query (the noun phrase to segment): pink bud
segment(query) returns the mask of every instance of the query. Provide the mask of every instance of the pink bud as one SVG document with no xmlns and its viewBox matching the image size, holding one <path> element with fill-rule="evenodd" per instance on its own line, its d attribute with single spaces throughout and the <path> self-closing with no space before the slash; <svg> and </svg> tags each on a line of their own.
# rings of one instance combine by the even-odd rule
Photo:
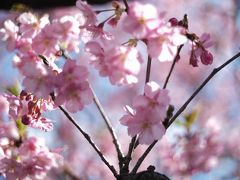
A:
<svg viewBox="0 0 240 180">
<path fill-rule="evenodd" d="M 213 60 L 213 56 L 209 51 L 205 50 L 203 50 L 200 57 L 201 61 L 204 65 L 207 65 L 212 64 Z"/>
<path fill-rule="evenodd" d="M 169 22 L 170 22 L 172 26 L 177 26 L 178 24 L 178 20 L 175 18 L 171 18 L 170 20 L 169 18 Z"/>
<path fill-rule="evenodd" d="M 190 58 L 190 63 L 189 61 L 190 65 L 192 65 L 194 67 L 198 67 L 198 60 L 194 51 L 192 49 L 192 52 Z"/>
<path fill-rule="evenodd" d="M 29 125 L 31 121 L 31 116 L 26 114 L 22 116 L 22 123 L 25 125 Z"/>
<path fill-rule="evenodd" d="M 21 100 L 26 99 L 24 98 L 28 95 L 26 91 L 22 90 L 20 94 L 20 98 Z"/>
</svg>

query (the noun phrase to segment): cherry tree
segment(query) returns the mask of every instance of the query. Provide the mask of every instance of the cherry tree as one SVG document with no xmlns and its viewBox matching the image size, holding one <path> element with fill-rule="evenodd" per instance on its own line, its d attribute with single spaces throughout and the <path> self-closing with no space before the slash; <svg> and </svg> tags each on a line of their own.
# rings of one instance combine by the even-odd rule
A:
<svg viewBox="0 0 240 180">
<path fill-rule="evenodd" d="M 180 7 L 185 2 L 179 1 L 179 7 L 172 1 L 112 1 L 108 6 L 94 7 L 81 0 L 77 0 L 75 9 L 50 15 L 28 9 L 4 20 L 0 32 L 0 37 L 12 59 L 13 67 L 18 70 L 19 75 L 18 79 L 19 85 L 3 86 L 0 96 L 0 174 L 5 179 L 57 179 L 61 178 L 76 179 L 113 179 L 124 180 L 147 179 L 191 179 L 198 174 L 214 171 L 225 159 L 230 159 L 233 167 L 225 177 L 239 177 L 240 162 L 239 158 L 240 150 L 238 146 L 239 136 L 239 128 L 235 126 L 239 107 L 239 67 L 228 72 L 231 76 L 231 80 L 224 80 L 227 67 L 237 63 L 240 52 L 234 49 L 239 36 L 232 14 L 227 14 L 225 8 L 217 8 L 213 5 L 205 5 L 204 12 L 199 6 L 192 9 L 199 17 L 191 17 L 186 9 Z M 173 11 L 162 11 L 165 7 L 174 7 L 184 12 L 180 15 Z M 40 138 L 32 132 L 44 131 L 45 138 Z M 54 146 L 49 148 L 44 140 L 51 138 Z M 232 11 L 236 2 L 232 1 L 227 7 Z M 189 2 L 189 7 L 198 4 L 196 0 Z M 229 24 L 232 26 L 219 32 L 218 27 L 223 28 Z M 216 83 L 215 79 L 222 76 L 222 83 Z M 219 58 L 229 56 L 223 61 L 216 62 Z M 202 92 L 204 88 L 210 89 L 208 94 Z M 228 46 L 227 55 L 221 51 Z M 206 18 L 206 13 L 213 14 Z M 224 37 L 220 34 L 227 33 Z"/>
</svg>

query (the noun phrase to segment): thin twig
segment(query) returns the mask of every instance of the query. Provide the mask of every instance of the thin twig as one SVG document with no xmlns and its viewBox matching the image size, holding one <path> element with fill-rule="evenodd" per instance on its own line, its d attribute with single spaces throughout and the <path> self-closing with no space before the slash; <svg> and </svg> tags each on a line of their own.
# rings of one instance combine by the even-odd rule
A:
<svg viewBox="0 0 240 180">
<path fill-rule="evenodd" d="M 104 10 L 96 10 L 95 13 L 98 14 L 104 12 L 115 11 L 117 9 L 106 9 Z"/>
<path fill-rule="evenodd" d="M 155 141 L 150 145 L 149 146 L 143 154 L 138 160 L 131 173 L 134 174 L 135 174 L 142 163 L 143 161 L 154 146 L 157 142 L 157 140 L 153 140 Z"/>
<path fill-rule="evenodd" d="M 150 56 L 148 54 L 147 68 L 145 82 L 145 84 L 149 82 L 150 78 L 151 66 L 151 61 L 152 61 Z"/>
<path fill-rule="evenodd" d="M 213 70 L 209 75 L 202 83 L 194 92 L 189 98 L 176 113 L 170 120 L 167 126 L 167 128 L 172 124 L 181 113 L 185 110 L 188 105 L 192 100 L 201 90 L 219 71 L 232 62 L 240 56 L 240 52 L 238 53 L 228 60 L 223 64 L 220 66 L 214 69 Z"/>
<path fill-rule="evenodd" d="M 120 171 L 120 174 L 124 173 L 128 173 L 129 171 L 129 166 L 131 159 L 132 153 L 135 146 L 137 136 L 134 136 L 131 140 L 130 144 L 129 145 L 128 152 L 125 158 L 124 166 L 123 167 Z"/>
<path fill-rule="evenodd" d="M 89 143 L 94 149 L 97 153 L 101 159 L 111 171 L 115 177 L 119 176 L 117 175 L 117 171 L 115 170 L 114 166 L 109 164 L 109 163 L 99 149 L 95 144 L 87 133 L 81 129 L 81 128 L 77 123 L 70 115 L 62 106 L 59 106 L 60 109 L 65 115 L 74 125 L 81 133 Z"/>
<path fill-rule="evenodd" d="M 177 61 L 179 57 L 180 52 L 182 48 L 184 45 L 183 44 L 179 46 L 177 52 L 177 53 L 174 58 L 171 68 L 167 77 L 164 84 L 163 88 L 164 90 L 167 86 L 169 80 L 174 68 Z"/>
<path fill-rule="evenodd" d="M 94 103 L 95 103 L 103 119 L 106 124 L 109 131 L 113 139 L 113 142 L 115 146 L 118 156 L 119 164 L 120 167 L 122 167 L 122 166 L 121 162 L 122 164 L 123 154 L 121 148 L 116 135 L 110 121 L 103 108 L 99 100 L 90 84 L 89 84 L 91 91 L 92 91 Z"/>
<path fill-rule="evenodd" d="M 123 2 L 125 6 L 126 9 L 125 10 L 128 14 L 128 10 L 129 8 L 127 0 L 123 0 Z"/>
<path fill-rule="evenodd" d="M 111 124 L 109 120 L 109 119 L 104 111 L 102 106 L 99 100 L 90 84 L 89 82 L 89 86 L 92 92 L 93 96 L 94 103 L 95 103 L 106 124 L 109 131 L 113 139 L 113 142 L 115 146 L 118 156 L 119 162 L 119 166 L 122 167 L 122 163 L 123 155 L 120 145 L 117 139 L 117 137 Z M 65 51 L 62 50 L 62 56 L 66 59 L 71 59 L 66 55 Z"/>
<path fill-rule="evenodd" d="M 176 119 L 185 109 L 192 100 L 200 91 L 213 77 L 216 74 L 222 69 L 229 64 L 239 57 L 240 57 L 240 52 L 238 52 L 238 53 L 228 60 L 225 63 L 218 67 L 214 69 L 213 70 L 209 75 L 203 82 L 194 92 L 190 97 L 182 106 L 170 120 L 166 128 L 168 128 Z M 158 141 L 159 140 L 155 140 L 146 150 L 143 154 L 139 159 L 136 164 L 131 173 L 136 173 L 141 164 L 151 150 Z"/>
</svg>

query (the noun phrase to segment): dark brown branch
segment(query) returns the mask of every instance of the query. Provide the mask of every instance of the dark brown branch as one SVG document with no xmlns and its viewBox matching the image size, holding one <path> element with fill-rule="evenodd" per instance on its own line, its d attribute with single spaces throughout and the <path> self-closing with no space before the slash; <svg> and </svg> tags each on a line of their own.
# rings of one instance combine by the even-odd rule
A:
<svg viewBox="0 0 240 180">
<path fill-rule="evenodd" d="M 60 109 L 65 115 L 73 124 L 81 133 L 85 138 L 88 142 L 94 149 L 97 153 L 101 159 L 111 171 L 116 178 L 118 176 L 116 171 L 114 167 L 115 166 L 110 165 L 109 163 L 99 149 L 95 144 L 87 133 L 81 129 L 81 128 L 77 123 L 70 115 L 62 106 L 59 106 Z"/>
<path fill-rule="evenodd" d="M 168 75 L 165 81 L 163 88 L 164 90 L 166 88 L 169 80 L 174 68 L 176 63 L 179 58 L 180 52 L 182 48 L 184 45 L 183 44 L 179 46 L 177 52 L 176 56 L 175 56 L 171 67 Z"/>
<path fill-rule="evenodd" d="M 110 121 L 103 108 L 99 100 L 91 86 L 90 87 L 91 91 L 92 91 L 94 103 L 95 103 L 103 119 L 106 124 L 109 131 L 113 139 L 113 142 L 115 146 L 118 156 L 119 164 L 120 167 L 122 167 L 121 162 L 122 164 L 123 154 L 121 149 L 116 135 Z"/>
<path fill-rule="evenodd" d="M 168 128 L 176 119 L 186 108 L 188 105 L 192 100 L 201 90 L 214 76 L 215 75 L 222 69 L 229 64 L 235 60 L 240 56 L 240 52 L 238 52 L 238 53 L 228 60 L 225 63 L 218 67 L 214 69 L 213 70 L 209 75 L 203 82 L 194 92 L 190 97 L 182 106 L 170 120 L 166 128 Z M 132 171 L 132 173 L 136 173 L 141 164 L 151 150 L 158 141 L 159 140 L 155 140 L 146 150 L 143 154 L 139 159 Z"/>
<path fill-rule="evenodd" d="M 127 0 L 123 0 L 123 2 L 125 6 L 126 9 L 125 10 L 128 14 L 128 10 L 129 8 Z"/>
</svg>

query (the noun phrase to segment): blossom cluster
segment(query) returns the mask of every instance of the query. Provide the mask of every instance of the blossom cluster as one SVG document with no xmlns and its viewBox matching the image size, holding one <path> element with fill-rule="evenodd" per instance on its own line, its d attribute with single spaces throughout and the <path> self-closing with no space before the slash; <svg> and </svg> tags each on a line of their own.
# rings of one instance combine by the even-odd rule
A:
<svg viewBox="0 0 240 180">
<path fill-rule="evenodd" d="M 166 21 L 164 13 L 160 13 L 154 5 L 147 3 L 145 4 L 137 1 L 129 2 L 127 7 L 123 8 L 119 2 L 115 1 L 112 4 L 114 14 L 102 22 L 98 23 L 97 14 L 102 11 L 94 11 L 92 7 L 85 2 L 78 0 L 76 6 L 79 12 L 74 15 L 67 15 L 52 19 L 45 15 L 41 17 L 29 12 L 25 12 L 19 15 L 15 20 L 5 20 L 3 28 L 0 29 L 0 39 L 6 42 L 6 49 L 15 53 L 14 65 L 23 76 L 22 86 L 23 90 L 18 94 L 8 94 L 0 95 L 0 116 L 6 112 L 11 123 L 5 124 L 0 122 L 0 173 L 9 179 L 30 177 L 34 179 L 39 178 L 44 178 L 47 172 L 54 167 L 59 167 L 62 162 L 61 156 L 57 153 L 48 149 L 42 141 L 35 137 L 27 137 L 22 135 L 16 124 L 38 128 L 44 131 L 49 131 L 53 129 L 53 124 L 49 119 L 44 117 L 44 112 L 51 111 L 60 106 L 64 105 L 69 112 L 74 113 L 82 110 L 87 105 L 92 103 L 94 95 L 89 82 L 89 68 L 76 58 L 70 58 L 69 54 L 73 56 L 83 51 L 87 54 L 86 59 L 87 63 L 99 71 L 100 76 L 107 77 L 112 85 L 132 87 L 139 82 L 141 69 L 145 63 L 144 56 L 138 47 L 139 42 L 144 43 L 148 57 L 148 61 L 155 60 L 162 62 L 170 61 L 174 63 L 180 59 L 180 50 L 188 41 L 191 47 L 189 64 L 196 68 L 201 60 L 202 65 L 210 65 L 213 61 L 213 56 L 208 49 L 213 44 L 209 34 L 205 33 L 200 37 L 189 31 L 187 17 L 180 21 L 175 18 Z M 170 99 L 167 88 L 161 89 L 159 84 L 154 81 L 148 82 L 147 76 L 143 95 L 139 95 L 134 98 L 131 106 L 125 106 L 126 114 L 120 119 L 120 123 L 127 127 L 128 133 L 131 137 L 137 137 L 138 143 L 148 145 L 156 140 L 160 140 L 164 135 L 168 126 L 167 122 Z M 202 139 L 198 133 L 188 133 L 179 138 L 179 146 L 184 150 L 178 155 L 174 145 L 163 148 L 162 154 L 166 168 L 180 176 L 198 171 L 205 171 L 212 167 L 216 156 L 220 153 L 218 142 L 214 140 L 215 134 L 208 134 Z M 113 34 L 105 30 L 106 24 L 121 31 L 131 37 L 121 44 Z M 206 156 L 199 157 L 196 155 L 207 153 Z M 173 166 L 168 164 L 178 164 Z"/>
<path fill-rule="evenodd" d="M 174 179 L 190 179 L 192 175 L 196 174 L 198 172 L 207 172 L 217 166 L 219 162 L 219 158 L 222 154 L 224 149 L 222 139 L 218 136 L 220 135 L 220 131 L 213 127 L 207 125 L 204 130 L 199 129 L 194 131 L 185 130 L 184 134 L 176 134 L 176 142 L 169 142 L 166 138 L 162 141 L 160 146 L 161 150 L 159 153 L 161 160 L 161 165 L 164 171 L 174 176 Z"/>
<path fill-rule="evenodd" d="M 128 114 L 123 116 L 120 121 L 124 125 L 128 126 L 128 133 L 131 137 L 138 135 L 140 145 L 141 144 L 151 144 L 155 140 L 161 139 L 165 132 L 166 131 L 163 123 L 166 117 L 166 111 L 170 101 L 167 90 L 161 90 L 158 84 L 152 81 L 146 84 L 144 91 L 144 95 L 139 95 L 134 98 L 133 103 L 133 108 L 126 105 L 125 110 Z"/>
</svg>

